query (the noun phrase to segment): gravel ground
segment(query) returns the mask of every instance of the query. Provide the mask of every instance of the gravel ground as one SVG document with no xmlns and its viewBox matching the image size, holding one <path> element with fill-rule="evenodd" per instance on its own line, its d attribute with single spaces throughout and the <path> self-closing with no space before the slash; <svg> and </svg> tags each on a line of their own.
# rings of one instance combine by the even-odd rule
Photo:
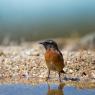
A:
<svg viewBox="0 0 95 95">
<path fill-rule="evenodd" d="M 34 44 L 30 46 L 19 45 L 21 46 L 0 46 L 0 81 L 1 85 L 3 83 L 40 83 L 45 82 L 45 78 L 47 75 L 47 68 L 45 63 L 44 54 L 44 48 L 37 44 Z M 66 72 L 63 76 L 63 73 L 61 76 L 64 82 L 65 81 L 95 81 L 95 51 L 87 50 L 72 51 L 68 51 L 63 49 L 62 52 L 62 53 L 64 57 L 65 62 L 65 66 L 64 71 Z M 58 76 L 57 72 L 51 72 L 51 77 L 50 81 L 57 82 L 58 80 Z"/>
</svg>

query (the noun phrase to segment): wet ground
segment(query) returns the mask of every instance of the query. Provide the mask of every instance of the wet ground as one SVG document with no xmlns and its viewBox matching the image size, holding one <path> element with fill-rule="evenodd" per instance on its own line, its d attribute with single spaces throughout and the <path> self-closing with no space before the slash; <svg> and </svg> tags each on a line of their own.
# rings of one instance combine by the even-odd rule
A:
<svg viewBox="0 0 95 95">
<path fill-rule="evenodd" d="M 0 95 L 95 95 L 95 90 L 94 86 L 92 87 L 88 87 L 91 85 L 87 86 L 87 84 L 85 88 L 84 85 L 84 84 L 79 85 L 81 86 L 67 85 L 63 83 L 59 84 L 52 84 L 46 83 L 44 84 L 40 84 L 36 85 L 28 84 L 30 85 L 26 84 L 28 85 L 24 84 L 8 84 L 0 85 Z"/>
</svg>

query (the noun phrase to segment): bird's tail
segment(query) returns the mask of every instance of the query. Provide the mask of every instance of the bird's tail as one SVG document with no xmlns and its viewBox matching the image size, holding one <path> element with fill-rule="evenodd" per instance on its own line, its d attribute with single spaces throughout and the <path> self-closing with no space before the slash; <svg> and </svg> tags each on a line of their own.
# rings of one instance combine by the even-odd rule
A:
<svg viewBox="0 0 95 95">
<path fill-rule="evenodd" d="M 61 72 L 62 73 L 66 73 L 63 69 Z"/>
</svg>

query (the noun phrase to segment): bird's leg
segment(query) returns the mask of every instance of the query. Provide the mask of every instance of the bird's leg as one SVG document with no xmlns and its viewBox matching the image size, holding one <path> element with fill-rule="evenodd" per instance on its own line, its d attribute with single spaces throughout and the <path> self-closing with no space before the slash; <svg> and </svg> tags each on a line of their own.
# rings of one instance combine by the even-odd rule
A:
<svg viewBox="0 0 95 95">
<path fill-rule="evenodd" d="M 49 78 L 50 75 L 50 70 L 48 68 L 48 76 L 46 78 L 46 82 L 50 77 Z"/>
<path fill-rule="evenodd" d="M 47 78 L 49 78 L 50 74 L 50 70 L 48 70 L 48 74 Z"/>
<path fill-rule="evenodd" d="M 60 72 L 58 73 L 59 77 L 59 81 L 61 82 L 61 73 Z"/>
</svg>

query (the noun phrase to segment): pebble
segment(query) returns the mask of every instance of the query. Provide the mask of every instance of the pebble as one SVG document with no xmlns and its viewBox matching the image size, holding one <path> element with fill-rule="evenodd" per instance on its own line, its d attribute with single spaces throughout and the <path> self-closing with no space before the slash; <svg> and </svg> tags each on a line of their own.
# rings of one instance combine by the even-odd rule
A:
<svg viewBox="0 0 95 95">
<path fill-rule="evenodd" d="M 8 82 L 9 79 L 13 82 L 17 83 L 22 82 L 17 80 L 23 80 L 24 77 L 27 81 L 32 80 L 33 76 L 34 77 L 38 79 L 39 78 L 45 78 L 47 75 L 47 68 L 45 63 L 45 59 L 44 58 L 43 53 L 40 47 L 36 47 L 35 50 L 32 46 L 32 48 L 28 47 L 30 48 L 20 46 L 18 47 L 19 46 L 15 47 L 12 46 L 8 47 L 2 48 L 2 53 L 3 51 L 5 56 L 0 56 L 0 81 L 7 80 L 3 82 Z M 81 79 L 86 79 L 86 77 L 90 80 L 91 78 L 86 76 L 84 77 L 83 75 L 82 77 L 82 73 L 85 69 L 89 68 L 89 71 L 91 71 L 91 77 L 95 78 L 95 68 L 94 70 L 95 66 L 93 62 L 94 62 L 95 56 L 95 52 L 91 51 L 85 51 L 79 52 L 81 51 L 70 52 L 62 50 L 62 53 L 64 57 L 65 64 L 65 68 L 62 69 L 67 73 L 65 75 L 72 77 L 79 77 Z M 57 77 L 57 74 L 51 72 L 51 76 Z M 22 75 L 23 77 L 21 77 Z M 63 75 L 62 77 L 64 77 Z M 8 77 L 8 80 L 7 79 Z"/>
</svg>

